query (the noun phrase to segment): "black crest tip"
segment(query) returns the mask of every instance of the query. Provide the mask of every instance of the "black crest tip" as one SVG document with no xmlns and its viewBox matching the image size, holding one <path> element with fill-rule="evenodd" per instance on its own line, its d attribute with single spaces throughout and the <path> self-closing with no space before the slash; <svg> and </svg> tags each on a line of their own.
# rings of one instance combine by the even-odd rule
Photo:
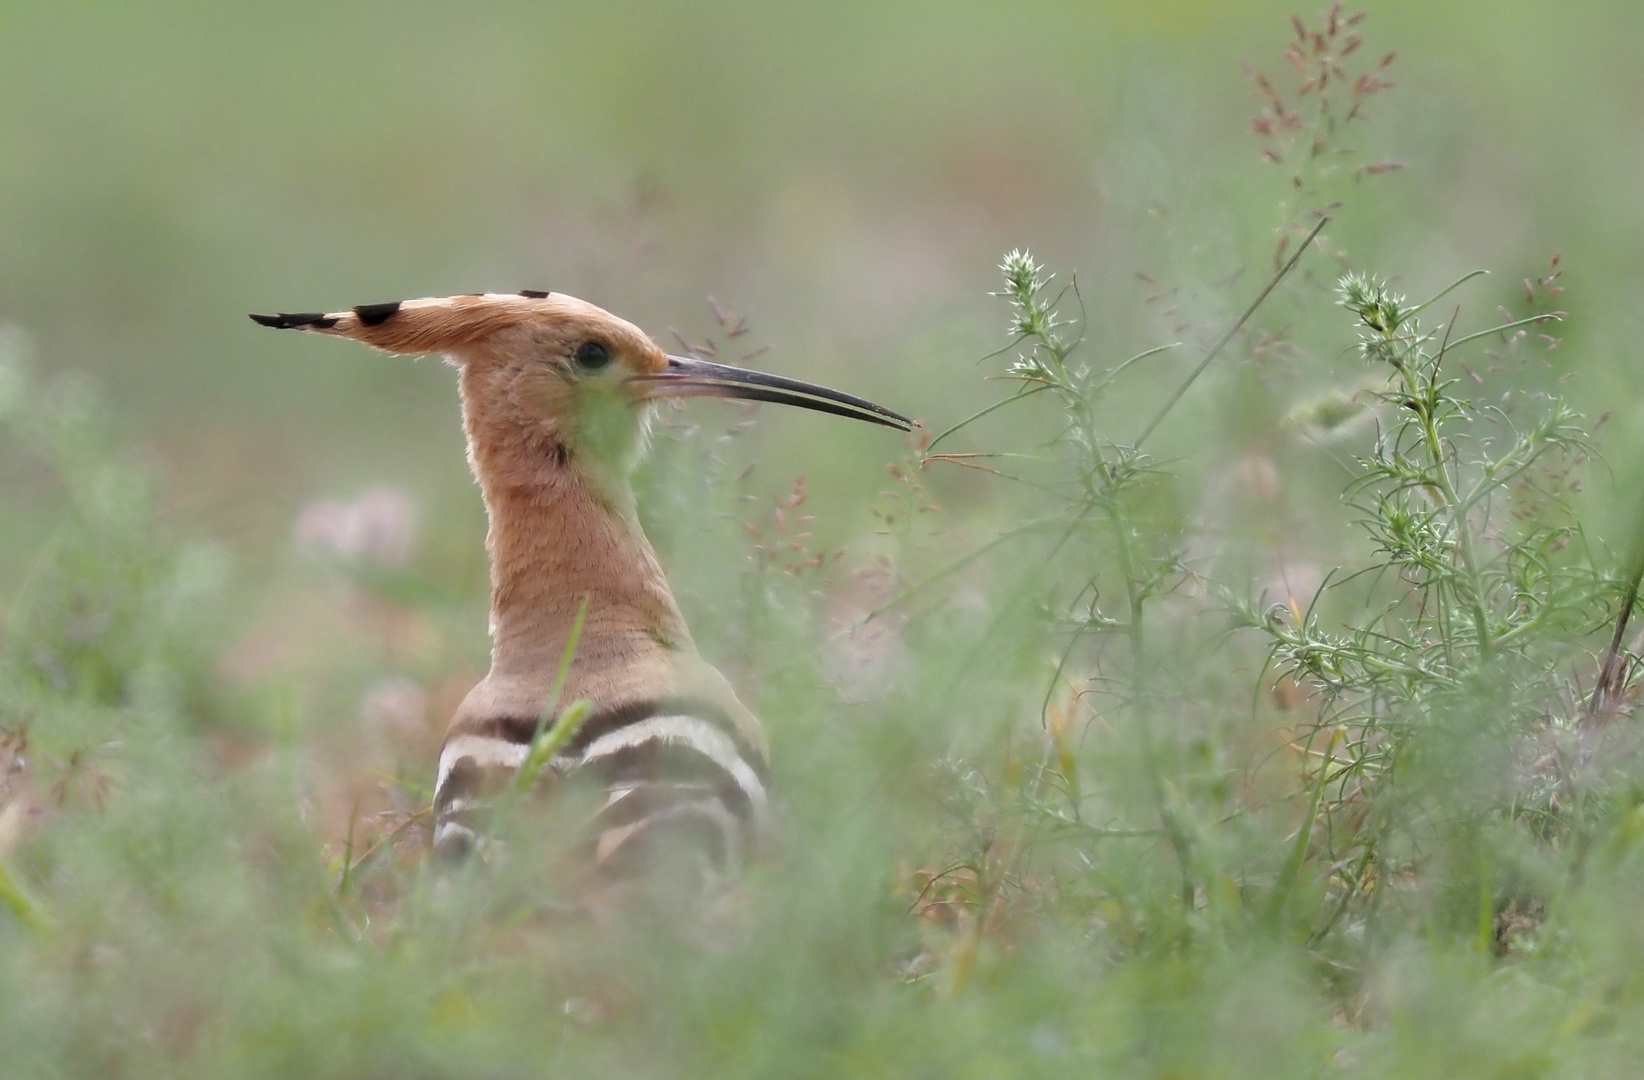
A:
<svg viewBox="0 0 1644 1080">
<path fill-rule="evenodd" d="M 379 325 L 397 313 L 401 305 L 400 300 L 383 303 L 359 305 L 352 309 L 362 326 L 371 327 Z"/>
<path fill-rule="evenodd" d="M 253 321 L 263 326 L 280 329 L 299 329 L 303 328 L 330 329 L 336 325 L 337 319 L 318 312 L 307 312 L 303 313 L 280 313 L 270 316 L 253 314 L 249 316 Z"/>
<path fill-rule="evenodd" d="M 521 289 L 518 295 L 525 298 L 532 299 L 540 299 L 547 298 L 551 293 L 545 290 Z"/>
</svg>

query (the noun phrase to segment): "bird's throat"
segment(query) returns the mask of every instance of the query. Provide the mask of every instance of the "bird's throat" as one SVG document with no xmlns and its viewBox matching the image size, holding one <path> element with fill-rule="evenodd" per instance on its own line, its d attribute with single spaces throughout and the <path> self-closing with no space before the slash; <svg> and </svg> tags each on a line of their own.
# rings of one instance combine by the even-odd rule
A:
<svg viewBox="0 0 1644 1080">
<path fill-rule="evenodd" d="M 483 447 L 473 446 L 473 461 L 488 511 L 492 590 L 491 607 L 492 665 L 487 680 L 499 706 L 540 708 L 565 654 L 583 600 L 588 606 L 561 704 L 585 697 L 604 702 L 666 692 L 672 655 L 695 650 L 656 557 L 639 524 L 624 480 L 622 492 L 609 491 L 606 477 L 597 482 L 582 474 L 573 455 L 550 455 L 550 464 L 531 470 L 529 482 L 519 483 L 520 469 L 494 467 Z"/>
</svg>

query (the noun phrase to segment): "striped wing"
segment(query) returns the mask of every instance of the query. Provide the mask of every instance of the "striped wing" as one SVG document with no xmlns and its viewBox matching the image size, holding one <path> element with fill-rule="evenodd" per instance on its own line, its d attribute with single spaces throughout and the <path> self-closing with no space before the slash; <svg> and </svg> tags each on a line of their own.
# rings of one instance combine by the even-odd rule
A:
<svg viewBox="0 0 1644 1080">
<path fill-rule="evenodd" d="M 549 765 L 554 778 L 595 784 L 604 799 L 586 826 L 587 851 L 596 870 L 608 876 L 631 877 L 661 863 L 700 865 L 706 882 L 733 875 L 769 828 L 768 775 L 764 754 L 743 739 L 729 716 L 701 701 L 645 701 L 596 710 Z M 464 725 L 447 736 L 439 761 L 434 808 L 436 854 L 460 858 L 477 844 L 486 795 L 499 789 L 523 762 L 537 725 L 536 718 L 496 717 Z"/>
</svg>

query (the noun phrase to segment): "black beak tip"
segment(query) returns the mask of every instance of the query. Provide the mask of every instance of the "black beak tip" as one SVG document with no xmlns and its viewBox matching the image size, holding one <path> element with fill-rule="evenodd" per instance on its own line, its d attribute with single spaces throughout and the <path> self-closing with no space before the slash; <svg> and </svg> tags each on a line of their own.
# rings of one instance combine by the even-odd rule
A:
<svg viewBox="0 0 1644 1080">
<path fill-rule="evenodd" d="M 915 421 L 875 403 L 824 387 L 754 370 L 723 365 L 695 358 L 669 355 L 667 359 L 669 375 L 679 380 L 678 385 L 693 385 L 700 392 L 747 400 L 771 402 L 804 408 L 881 425 L 909 433 L 918 425 Z"/>
</svg>

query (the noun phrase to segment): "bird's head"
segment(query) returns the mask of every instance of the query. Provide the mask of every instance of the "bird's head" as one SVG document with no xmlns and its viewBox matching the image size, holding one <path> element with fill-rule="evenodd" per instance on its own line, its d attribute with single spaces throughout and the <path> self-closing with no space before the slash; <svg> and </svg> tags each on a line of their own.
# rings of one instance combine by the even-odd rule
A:
<svg viewBox="0 0 1644 1080">
<path fill-rule="evenodd" d="M 638 327 L 591 304 L 563 294 L 527 291 L 517 294 L 477 294 L 359 306 L 343 312 L 251 315 L 259 325 L 352 338 L 386 351 L 411 354 L 438 353 L 459 367 L 471 448 L 477 465 L 518 475 L 496 479 L 529 483 L 533 471 L 572 462 L 597 473 L 626 474 L 643 449 L 652 403 L 662 397 L 713 396 L 788 404 L 907 430 L 910 420 L 878 405 L 830 389 L 761 372 L 667 354 Z"/>
</svg>

